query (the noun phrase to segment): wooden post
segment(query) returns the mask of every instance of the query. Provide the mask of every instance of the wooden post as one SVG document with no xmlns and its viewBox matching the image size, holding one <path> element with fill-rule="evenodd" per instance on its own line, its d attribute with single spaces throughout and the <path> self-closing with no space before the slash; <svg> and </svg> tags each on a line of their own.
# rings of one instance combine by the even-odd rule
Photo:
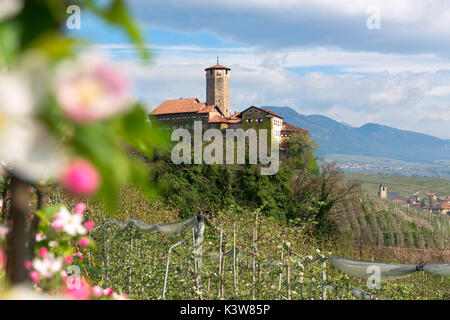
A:
<svg viewBox="0 0 450 320">
<path fill-rule="evenodd" d="M 256 251 L 255 238 L 256 228 L 253 228 L 253 232 L 252 245 L 253 249 L 252 262 L 252 299 L 255 300 L 255 277 L 256 267 L 255 263 L 256 257 Z"/>
<path fill-rule="evenodd" d="M 220 230 L 220 240 L 219 257 L 219 283 L 218 296 L 219 300 L 221 296 L 222 276 L 222 254 L 223 256 L 222 247 L 222 240 L 223 232 L 221 228 Z"/>
<path fill-rule="evenodd" d="M 252 269 L 252 299 L 255 300 L 255 290 L 256 270 L 256 261 L 258 253 L 257 238 L 257 228 L 259 212 L 257 210 L 255 218 L 255 224 L 253 230 L 253 237 L 252 244 L 253 250 Z"/>
<path fill-rule="evenodd" d="M 28 244 L 29 258 L 30 262 L 34 257 L 35 252 L 34 250 L 36 239 L 36 234 L 37 232 L 40 219 L 37 215 L 34 215 L 31 224 L 30 228 Z M 36 189 L 38 200 L 37 208 L 38 210 L 42 210 L 45 206 L 47 201 L 47 197 L 44 191 L 44 187 L 37 186 Z"/>
<path fill-rule="evenodd" d="M 237 297 L 237 279 L 236 260 L 236 222 L 234 222 L 233 231 L 233 268 L 234 286 L 234 295 L 236 299 Z"/>
<path fill-rule="evenodd" d="M 2 207 L 2 218 L 0 223 L 4 224 L 6 220 L 8 215 L 8 197 L 9 179 L 11 179 L 7 176 L 5 176 L 4 179 L 5 179 L 4 183 L 4 187 L 2 193 L 2 202 L 3 200 Z"/>
<path fill-rule="evenodd" d="M 287 278 L 287 289 L 286 287 L 287 293 L 287 299 L 290 300 L 291 298 L 290 291 L 291 293 L 290 272 L 290 263 L 291 247 L 289 242 L 287 242 L 287 262 L 286 266 L 287 272 L 286 276 Z"/>
<path fill-rule="evenodd" d="M 326 273 L 326 266 L 327 264 L 325 260 L 322 264 L 322 265 L 324 269 L 322 272 L 322 279 L 323 283 L 322 292 L 322 300 L 327 300 L 326 283 L 327 278 Z"/>
<path fill-rule="evenodd" d="M 278 299 L 281 300 L 282 295 L 281 291 L 282 279 L 282 274 L 284 262 L 284 256 L 283 249 L 282 247 L 281 258 L 281 262 L 279 276 L 278 291 L 279 295 Z"/>
<path fill-rule="evenodd" d="M 195 270 L 195 278 L 197 291 L 200 301 L 202 298 L 201 275 L 202 264 L 203 246 L 202 246 L 204 238 L 204 234 L 205 228 L 204 219 L 202 215 L 197 215 L 197 221 L 196 225 L 194 229 L 194 250 L 193 250 Z"/>
<path fill-rule="evenodd" d="M 23 282 L 27 280 L 27 273 L 24 265 L 25 257 L 25 218 L 27 211 L 27 204 L 29 200 L 28 184 L 20 179 L 13 177 L 11 179 L 11 210 L 10 215 L 12 219 L 12 230 L 8 233 L 7 240 L 7 261 L 6 272 L 7 278 L 10 284 L 15 285 Z"/>
</svg>

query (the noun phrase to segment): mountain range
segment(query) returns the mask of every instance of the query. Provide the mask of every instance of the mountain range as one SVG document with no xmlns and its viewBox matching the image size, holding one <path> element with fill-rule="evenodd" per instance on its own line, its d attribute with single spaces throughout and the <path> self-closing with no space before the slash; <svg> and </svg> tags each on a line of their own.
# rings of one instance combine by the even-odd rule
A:
<svg viewBox="0 0 450 320">
<path fill-rule="evenodd" d="M 317 156 L 325 156 L 331 154 L 339 154 L 369 156 L 395 159 L 412 162 L 429 163 L 445 162 L 450 161 L 450 140 L 441 139 L 430 135 L 409 131 L 402 130 L 378 124 L 370 123 L 364 125 L 360 127 L 353 127 L 345 123 L 339 122 L 322 115 L 302 115 L 289 107 L 265 106 L 264 107 L 284 117 L 285 121 L 299 127 L 309 130 L 311 137 L 318 145 Z"/>
</svg>

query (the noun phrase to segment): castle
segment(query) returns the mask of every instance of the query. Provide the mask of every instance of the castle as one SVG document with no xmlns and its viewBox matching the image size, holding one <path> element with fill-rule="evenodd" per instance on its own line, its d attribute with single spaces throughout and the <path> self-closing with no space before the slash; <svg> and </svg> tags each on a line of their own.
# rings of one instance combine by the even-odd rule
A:
<svg viewBox="0 0 450 320">
<path fill-rule="evenodd" d="M 308 131 L 285 122 L 283 117 L 267 109 L 255 106 L 251 106 L 241 112 L 231 114 L 230 109 L 230 78 L 231 68 L 220 65 L 218 60 L 217 64 L 205 69 L 206 81 L 206 102 L 202 102 L 197 98 L 181 98 L 173 100 L 166 100 L 150 113 L 151 117 L 173 129 L 180 128 L 193 129 L 193 121 L 202 121 L 203 128 L 232 129 L 237 129 L 241 128 L 246 131 L 248 128 L 261 129 L 270 129 L 270 136 L 279 142 L 283 139 L 288 138 L 295 132 L 308 132 Z"/>
</svg>

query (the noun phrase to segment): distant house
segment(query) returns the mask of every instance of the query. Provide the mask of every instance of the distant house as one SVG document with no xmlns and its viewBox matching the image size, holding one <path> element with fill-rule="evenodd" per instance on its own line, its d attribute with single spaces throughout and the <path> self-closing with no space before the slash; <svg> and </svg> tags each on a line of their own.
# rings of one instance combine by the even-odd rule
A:
<svg viewBox="0 0 450 320">
<path fill-rule="evenodd" d="M 434 201 L 438 200 L 437 199 L 437 197 L 436 193 L 427 193 L 428 198 L 429 198 Z"/>
<path fill-rule="evenodd" d="M 432 207 L 432 213 L 446 215 L 450 215 L 450 203 L 439 203 Z"/>
<path fill-rule="evenodd" d="M 410 205 L 414 205 L 418 203 L 420 203 L 421 199 L 419 195 L 416 194 L 411 196 L 407 199 L 407 201 Z"/>
</svg>

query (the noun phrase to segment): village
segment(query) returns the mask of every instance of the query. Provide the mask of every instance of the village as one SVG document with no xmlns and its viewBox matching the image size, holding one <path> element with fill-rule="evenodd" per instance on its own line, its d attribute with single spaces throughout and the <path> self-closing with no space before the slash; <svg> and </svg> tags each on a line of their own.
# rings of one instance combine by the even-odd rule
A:
<svg viewBox="0 0 450 320">
<path fill-rule="evenodd" d="M 435 193 L 426 193 L 425 196 L 421 196 L 418 192 L 406 198 L 401 195 L 400 192 L 390 192 L 385 184 L 380 184 L 379 186 L 378 197 L 394 203 L 398 203 L 407 206 L 412 207 L 426 211 L 428 213 L 433 214 L 450 215 L 450 195 L 438 195 Z"/>
</svg>

